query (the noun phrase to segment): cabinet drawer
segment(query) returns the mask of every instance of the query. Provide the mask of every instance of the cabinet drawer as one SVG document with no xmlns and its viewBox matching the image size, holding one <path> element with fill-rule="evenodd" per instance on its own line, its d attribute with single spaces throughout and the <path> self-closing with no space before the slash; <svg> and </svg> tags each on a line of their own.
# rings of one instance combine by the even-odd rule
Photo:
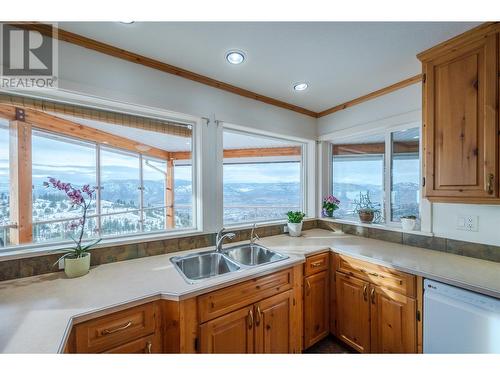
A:
<svg viewBox="0 0 500 375">
<path fill-rule="evenodd" d="M 329 268 L 329 252 L 323 253 L 307 257 L 306 259 L 304 272 L 305 276 L 307 276 L 321 272 Z"/>
<path fill-rule="evenodd" d="M 155 331 L 155 303 L 150 303 L 115 313 L 83 323 L 76 325 L 75 329 L 76 337 L 76 349 L 77 353 L 96 353 L 108 350 L 117 346 L 154 333 Z"/>
<path fill-rule="evenodd" d="M 336 254 L 336 270 L 348 275 L 354 276 L 378 286 L 384 287 L 410 297 L 415 297 L 416 289 L 416 277 L 412 275 L 386 267 L 349 257 L 344 255 Z"/>
<path fill-rule="evenodd" d="M 110 354 L 148 354 L 161 353 L 161 348 L 160 343 L 159 336 L 153 335 L 143 337 L 128 343 L 127 343 L 106 351 L 103 353 Z"/>
<path fill-rule="evenodd" d="M 262 299 L 282 292 L 291 289 L 293 285 L 293 274 L 291 268 L 286 270 L 277 272 L 273 274 L 260 277 L 216 291 L 198 297 L 198 310 L 200 322 L 204 322 L 215 318 L 256 302 Z"/>
</svg>

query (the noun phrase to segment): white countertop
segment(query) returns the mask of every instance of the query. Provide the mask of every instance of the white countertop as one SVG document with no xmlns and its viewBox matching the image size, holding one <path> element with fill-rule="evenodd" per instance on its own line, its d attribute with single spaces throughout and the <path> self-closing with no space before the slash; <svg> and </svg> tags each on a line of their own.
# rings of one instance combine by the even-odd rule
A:
<svg viewBox="0 0 500 375">
<path fill-rule="evenodd" d="M 90 273 L 80 278 L 67 279 L 62 272 L 0 282 L 0 352 L 51 353 L 61 351 L 71 325 L 117 309 L 161 298 L 175 300 L 188 298 L 263 274 L 272 272 L 303 262 L 305 256 L 325 250 L 331 249 L 337 252 L 452 284 L 500 298 L 500 263 L 486 261 L 408 246 L 370 239 L 319 229 L 304 231 L 302 237 L 294 238 L 284 235 L 262 238 L 259 243 L 272 249 L 288 254 L 291 258 L 272 264 L 244 270 L 189 285 L 177 271 L 168 259 L 173 256 L 207 249 L 161 255 L 102 265 L 92 268 Z"/>
</svg>

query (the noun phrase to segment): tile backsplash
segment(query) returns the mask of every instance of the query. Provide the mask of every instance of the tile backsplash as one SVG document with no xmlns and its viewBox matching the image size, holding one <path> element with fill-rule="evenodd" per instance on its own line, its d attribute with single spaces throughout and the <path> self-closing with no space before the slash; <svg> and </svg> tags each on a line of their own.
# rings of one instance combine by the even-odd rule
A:
<svg viewBox="0 0 500 375">
<path fill-rule="evenodd" d="M 500 246 L 486 245 L 437 237 L 419 235 L 414 233 L 406 233 L 350 224 L 344 224 L 318 219 L 304 221 L 303 230 L 317 228 L 340 231 L 349 234 L 396 243 L 413 246 L 491 261 L 500 262 Z M 193 249 L 211 246 L 215 245 L 215 234 L 211 233 L 139 243 L 98 248 L 92 250 L 91 266 L 102 264 Z M 11 260 L 0 261 L 0 281 L 38 275 L 57 271 L 57 266 L 53 266 L 61 254 L 52 254 Z M 283 234 L 284 224 L 272 224 L 257 228 L 256 232 L 259 237 L 264 237 Z M 235 239 L 226 242 L 233 242 L 249 240 L 251 229 L 234 230 L 236 234 Z"/>
</svg>

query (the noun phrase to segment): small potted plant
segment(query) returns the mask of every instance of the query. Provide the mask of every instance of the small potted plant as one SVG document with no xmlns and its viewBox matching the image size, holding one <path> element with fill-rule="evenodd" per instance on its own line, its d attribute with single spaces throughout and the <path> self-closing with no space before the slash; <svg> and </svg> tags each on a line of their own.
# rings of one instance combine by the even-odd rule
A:
<svg viewBox="0 0 500 375">
<path fill-rule="evenodd" d="M 418 218 L 414 215 L 405 215 L 407 216 L 402 216 L 401 219 L 402 229 L 405 231 L 410 231 L 414 230 L 416 223 L 416 219 Z"/>
<path fill-rule="evenodd" d="M 327 197 L 323 198 L 322 209 L 322 215 L 325 217 L 333 217 L 334 211 L 338 209 L 339 208 L 340 200 L 336 198 L 336 197 L 332 195 L 328 195 Z"/>
<path fill-rule="evenodd" d="M 87 212 L 91 206 L 92 202 L 95 198 L 95 188 L 92 188 L 88 185 L 84 185 L 81 189 L 73 187 L 70 183 L 63 182 L 54 178 L 49 177 L 48 181 L 43 183 L 46 188 L 52 188 L 64 192 L 71 203 L 72 207 L 78 206 L 82 209 L 81 217 L 77 220 L 70 223 L 67 228 L 78 233 L 77 238 L 71 237 L 75 243 L 75 246 L 65 249 L 69 251 L 59 258 L 55 264 L 58 264 L 61 259 L 64 259 L 64 270 L 67 277 L 72 278 L 82 276 L 88 273 L 90 268 L 90 254 L 88 250 L 102 240 L 98 239 L 88 244 L 83 245 L 82 243 L 87 217 Z"/>
<path fill-rule="evenodd" d="M 358 215 L 361 222 L 371 224 L 374 220 L 376 216 L 380 213 L 380 209 L 378 208 L 376 204 L 372 203 L 369 194 L 368 190 L 365 195 L 360 191 L 359 200 L 354 200 L 355 210 L 354 210 Z"/>
<path fill-rule="evenodd" d="M 302 221 L 306 214 L 300 211 L 289 211 L 288 213 L 287 211 L 288 222 L 287 224 L 290 236 L 294 237 L 298 237 L 301 235 L 302 225 Z"/>
</svg>

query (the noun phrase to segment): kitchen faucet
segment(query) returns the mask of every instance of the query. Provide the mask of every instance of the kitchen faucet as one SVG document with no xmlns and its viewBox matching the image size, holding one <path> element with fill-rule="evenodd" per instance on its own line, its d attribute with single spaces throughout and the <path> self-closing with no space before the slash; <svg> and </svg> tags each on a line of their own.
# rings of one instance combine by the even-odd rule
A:
<svg viewBox="0 0 500 375">
<path fill-rule="evenodd" d="M 224 234 L 225 228 L 221 228 L 221 230 L 217 233 L 216 240 L 216 250 L 217 252 L 221 252 L 222 250 L 222 245 L 225 238 L 233 239 L 235 237 L 235 233 L 229 232 Z"/>
<path fill-rule="evenodd" d="M 255 233 L 256 225 L 258 224 L 254 223 L 252 229 L 250 237 L 250 244 L 255 244 L 261 238 Z"/>
</svg>

